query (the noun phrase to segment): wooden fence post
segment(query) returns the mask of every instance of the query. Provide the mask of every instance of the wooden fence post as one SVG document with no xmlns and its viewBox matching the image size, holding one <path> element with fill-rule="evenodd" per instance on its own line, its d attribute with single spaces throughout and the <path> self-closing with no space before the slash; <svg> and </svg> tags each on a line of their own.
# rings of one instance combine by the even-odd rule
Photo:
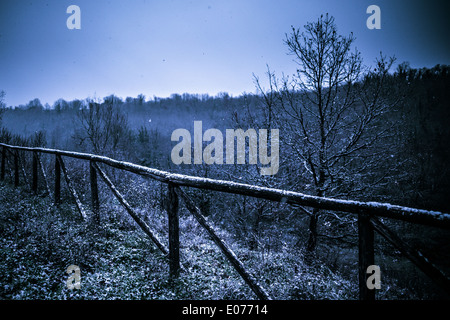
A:
<svg viewBox="0 0 450 320">
<path fill-rule="evenodd" d="M 168 184 L 168 199 L 167 210 L 168 214 L 169 234 L 169 271 L 170 277 L 178 277 L 180 270 L 179 242 L 179 224 L 178 201 L 178 197 L 175 191 L 175 186 L 170 181 Z"/>
<path fill-rule="evenodd" d="M 90 177 L 91 197 L 91 201 L 92 205 L 94 222 L 96 226 L 100 226 L 99 204 L 98 185 L 97 176 L 97 172 L 94 166 L 94 162 L 90 160 Z"/>
<path fill-rule="evenodd" d="M 3 147 L 2 150 L 2 159 L 1 168 L 0 179 L 3 181 L 5 178 L 5 173 L 6 157 L 6 147 Z"/>
<path fill-rule="evenodd" d="M 370 265 L 374 265 L 374 232 L 372 224 L 370 222 L 370 217 L 368 214 L 360 213 L 358 216 L 358 224 L 359 246 L 359 282 L 360 300 L 375 300 L 375 289 L 369 289 L 367 285 L 367 277 L 368 279 L 367 269 Z"/>
<path fill-rule="evenodd" d="M 55 184 L 54 197 L 54 201 L 55 205 L 59 205 L 60 203 L 61 183 L 61 167 L 57 157 L 56 155 L 55 160 Z"/>
<path fill-rule="evenodd" d="M 14 155 L 14 186 L 17 187 L 19 186 L 19 162 L 17 150 Z"/>
<path fill-rule="evenodd" d="M 37 194 L 38 188 L 38 156 L 37 152 L 33 152 L 32 171 L 32 191 L 36 194 Z"/>
</svg>

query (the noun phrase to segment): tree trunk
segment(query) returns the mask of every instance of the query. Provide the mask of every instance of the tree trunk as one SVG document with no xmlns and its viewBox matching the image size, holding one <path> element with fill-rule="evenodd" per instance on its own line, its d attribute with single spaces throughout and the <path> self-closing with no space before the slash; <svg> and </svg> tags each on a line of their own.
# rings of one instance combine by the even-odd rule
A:
<svg viewBox="0 0 450 320">
<path fill-rule="evenodd" d="M 307 261 L 305 262 L 312 262 L 317 244 L 317 236 L 318 232 L 317 231 L 319 215 L 319 209 L 314 207 L 310 218 L 309 229 L 309 236 L 306 248 L 306 255 L 305 257 Z M 325 174 L 321 167 L 319 170 L 319 177 L 317 191 L 317 196 L 322 197 L 324 196 L 322 189 L 325 179 Z"/>
<path fill-rule="evenodd" d="M 314 255 L 317 243 L 317 226 L 319 214 L 319 209 L 314 208 L 312 214 L 310 218 L 309 229 L 309 236 L 308 241 L 306 247 L 305 257 L 305 261 L 306 263 L 310 263 L 314 260 Z"/>
<path fill-rule="evenodd" d="M 263 210 L 263 206 L 261 206 L 255 211 L 255 215 L 254 220 L 252 225 L 252 229 L 250 237 L 250 250 L 257 250 L 258 248 L 259 230 L 259 226 L 261 221 Z"/>
<path fill-rule="evenodd" d="M 180 266 L 179 241 L 179 210 L 178 212 L 179 205 L 178 196 L 175 190 L 175 184 L 168 182 L 168 200 L 167 207 L 169 230 L 169 274 L 171 279 L 177 278 L 179 276 L 181 267 Z"/>
</svg>

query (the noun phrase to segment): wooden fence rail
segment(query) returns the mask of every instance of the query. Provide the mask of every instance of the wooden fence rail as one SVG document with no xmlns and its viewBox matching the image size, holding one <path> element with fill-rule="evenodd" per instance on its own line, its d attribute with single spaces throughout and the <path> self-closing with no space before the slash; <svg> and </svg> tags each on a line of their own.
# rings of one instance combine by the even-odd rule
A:
<svg viewBox="0 0 450 320">
<path fill-rule="evenodd" d="M 180 186 L 237 194 L 290 204 L 340 212 L 350 212 L 358 215 L 359 280 L 360 300 L 375 300 L 375 291 L 368 289 L 366 282 L 368 277 L 367 268 L 374 263 L 374 231 L 379 233 L 396 247 L 434 281 L 450 294 L 450 281 L 443 272 L 437 268 L 419 252 L 411 248 L 384 225 L 377 217 L 388 218 L 450 230 L 450 214 L 439 212 L 393 205 L 387 203 L 354 201 L 313 196 L 297 192 L 214 179 L 198 177 L 172 173 L 92 154 L 53 149 L 16 146 L 0 143 L 2 150 L 0 179 L 5 180 L 8 151 L 13 157 L 14 186 L 19 186 L 19 151 L 33 153 L 31 191 L 38 192 L 39 167 L 49 195 L 50 190 L 45 172 L 39 157 L 41 153 L 55 155 L 54 201 L 56 205 L 60 203 L 61 191 L 61 172 L 64 176 L 67 186 L 75 202 L 82 219 L 87 220 L 89 215 L 78 196 L 62 158 L 66 157 L 89 161 L 92 210 L 94 223 L 100 224 L 97 175 L 99 175 L 125 209 L 158 248 L 168 259 L 170 277 L 177 277 L 181 271 L 179 248 L 179 199 L 182 199 L 187 209 L 207 232 L 232 265 L 259 299 L 271 299 L 269 295 L 248 271 L 230 248 L 217 234 L 190 197 L 181 190 Z M 166 210 L 168 215 L 169 233 L 169 249 L 160 241 L 153 230 L 143 221 L 125 199 L 102 169 L 97 165 L 100 163 L 118 169 L 154 179 L 168 185 L 168 198 Z"/>
</svg>

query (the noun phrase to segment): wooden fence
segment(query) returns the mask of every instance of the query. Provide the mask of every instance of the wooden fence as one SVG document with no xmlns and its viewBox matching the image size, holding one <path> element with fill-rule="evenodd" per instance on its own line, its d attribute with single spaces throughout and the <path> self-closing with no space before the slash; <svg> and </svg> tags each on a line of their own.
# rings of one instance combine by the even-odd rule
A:
<svg viewBox="0 0 450 320">
<path fill-rule="evenodd" d="M 62 173 L 82 219 L 88 219 L 88 212 L 81 202 L 63 161 L 63 156 L 90 162 L 90 179 L 92 216 L 95 223 L 99 223 L 98 175 L 102 179 L 133 219 L 168 259 L 170 277 L 177 277 L 181 269 L 179 250 L 179 199 L 182 199 L 187 209 L 207 232 L 229 261 L 260 300 L 272 299 L 267 292 L 258 282 L 253 275 L 246 270 L 243 264 L 232 250 L 218 235 L 191 198 L 179 187 L 190 187 L 242 195 L 290 204 L 341 212 L 355 213 L 358 218 L 359 282 L 360 300 L 375 300 L 375 290 L 367 288 L 367 268 L 374 263 L 374 231 L 382 236 L 448 293 L 450 294 L 450 279 L 421 253 L 404 242 L 377 218 L 382 217 L 400 220 L 412 223 L 432 226 L 450 230 L 450 214 L 375 202 L 364 202 L 313 196 L 296 192 L 227 181 L 176 174 L 105 157 L 91 154 L 44 148 L 35 148 L 9 145 L 0 143 L 2 150 L 0 179 L 5 180 L 6 165 L 9 163 L 15 186 L 19 186 L 20 174 L 27 180 L 27 176 L 21 158 L 22 152 L 31 152 L 33 156 L 31 181 L 25 181 L 31 185 L 31 190 L 37 194 L 39 172 L 45 183 L 48 193 L 51 194 L 47 176 L 39 157 L 41 153 L 55 155 L 54 203 L 59 204 L 61 195 L 61 173 Z M 168 185 L 168 195 L 167 208 L 169 230 L 168 249 L 148 224 L 143 221 L 118 190 L 107 175 L 98 165 L 99 163 L 160 181 Z"/>
</svg>

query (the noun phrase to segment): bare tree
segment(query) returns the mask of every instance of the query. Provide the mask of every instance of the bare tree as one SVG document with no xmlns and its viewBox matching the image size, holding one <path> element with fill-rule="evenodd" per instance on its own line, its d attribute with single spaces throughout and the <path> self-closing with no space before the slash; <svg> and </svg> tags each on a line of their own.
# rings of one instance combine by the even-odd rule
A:
<svg viewBox="0 0 450 320">
<path fill-rule="evenodd" d="M 286 35 L 285 43 L 299 68 L 294 76 L 278 79 L 272 71 L 268 70 L 269 90 L 264 90 L 259 79 L 255 76 L 255 82 L 262 95 L 265 106 L 279 127 L 284 129 L 280 134 L 283 143 L 290 148 L 290 160 L 297 163 L 299 182 L 311 186 L 312 192 L 318 196 L 336 196 L 345 191 L 363 188 L 361 179 L 357 179 L 357 174 L 368 173 L 376 162 L 375 152 L 368 152 L 374 144 L 387 134 L 389 126 L 380 126 L 379 122 L 398 100 L 393 99 L 392 89 L 388 83 L 389 76 L 388 72 L 394 61 L 381 55 L 377 60 L 375 70 L 364 70 L 360 53 L 351 49 L 355 39 L 352 34 L 346 37 L 338 34 L 334 18 L 327 15 L 319 18 L 317 22 L 305 24 L 303 33 L 293 27 L 291 33 Z M 307 252 L 313 253 L 317 243 L 319 216 L 324 213 L 315 208 L 311 212 L 304 210 L 310 216 Z"/>
<path fill-rule="evenodd" d="M 129 137 L 128 121 L 126 115 L 121 112 L 119 108 L 116 106 L 109 100 L 102 104 L 90 102 L 88 108 L 79 109 L 78 118 L 81 124 L 80 129 L 76 131 L 74 138 L 81 146 L 87 142 L 92 151 L 97 154 L 106 154 L 115 155 L 116 152 L 121 142 L 125 142 Z"/>
</svg>

